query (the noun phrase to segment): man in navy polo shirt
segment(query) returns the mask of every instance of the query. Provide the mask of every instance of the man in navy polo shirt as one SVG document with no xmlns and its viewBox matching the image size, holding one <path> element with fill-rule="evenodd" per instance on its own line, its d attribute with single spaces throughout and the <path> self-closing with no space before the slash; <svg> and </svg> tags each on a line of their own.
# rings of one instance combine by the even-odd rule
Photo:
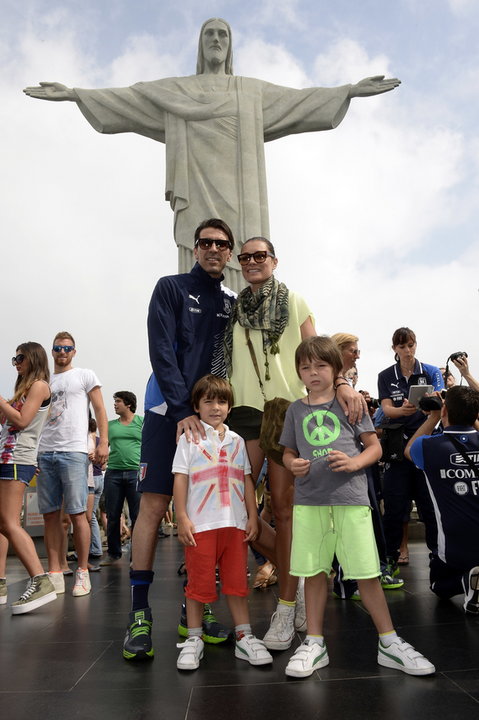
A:
<svg viewBox="0 0 479 720">
<path fill-rule="evenodd" d="M 430 568 L 430 580 L 431 590 L 443 599 L 464 593 L 463 609 L 468 613 L 479 614 L 479 547 L 478 538 L 479 516 L 479 425 L 477 421 L 479 410 L 479 392 L 469 387 L 455 386 L 448 390 L 441 410 L 433 411 L 412 437 L 406 447 L 405 453 L 424 473 L 434 508 L 438 529 L 438 552 L 431 553 Z M 431 435 L 439 420 L 443 422 L 444 430 L 441 434 Z"/>
</svg>

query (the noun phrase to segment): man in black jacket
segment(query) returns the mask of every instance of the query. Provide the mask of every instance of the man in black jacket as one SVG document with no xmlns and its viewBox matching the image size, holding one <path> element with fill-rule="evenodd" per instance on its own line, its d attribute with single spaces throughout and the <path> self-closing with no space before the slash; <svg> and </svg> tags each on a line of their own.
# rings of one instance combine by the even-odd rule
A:
<svg viewBox="0 0 479 720">
<path fill-rule="evenodd" d="M 194 233 L 194 255 L 197 262 L 190 273 L 164 277 L 159 280 L 153 292 L 148 312 L 148 331 L 150 356 L 153 372 L 146 390 L 139 487 L 141 493 L 140 510 L 134 529 L 132 543 L 132 568 L 130 572 L 132 591 L 132 606 L 123 651 L 124 658 L 129 660 L 152 658 L 154 653 L 151 641 L 152 616 L 148 601 L 148 591 L 153 578 L 152 570 L 159 526 L 171 499 L 173 487 L 172 463 L 178 438 L 183 433 L 196 440 L 205 436 L 203 427 L 190 402 L 191 389 L 199 378 L 209 373 L 225 376 L 222 345 L 224 330 L 235 301 L 234 293 L 222 285 L 223 271 L 232 254 L 234 239 L 229 226 L 220 219 L 210 219 L 202 222 Z"/>
</svg>

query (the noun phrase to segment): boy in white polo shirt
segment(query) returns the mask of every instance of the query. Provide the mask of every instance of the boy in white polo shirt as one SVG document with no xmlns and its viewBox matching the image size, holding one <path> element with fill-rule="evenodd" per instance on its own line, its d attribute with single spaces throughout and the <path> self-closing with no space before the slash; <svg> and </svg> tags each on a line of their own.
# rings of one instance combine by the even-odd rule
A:
<svg viewBox="0 0 479 720">
<path fill-rule="evenodd" d="M 236 639 L 235 656 L 254 665 L 264 665 L 273 661 L 263 642 L 252 635 L 247 600 L 247 560 L 248 542 L 256 539 L 258 532 L 257 510 L 249 460 L 243 439 L 223 424 L 233 403 L 232 389 L 227 381 L 214 375 L 207 375 L 196 382 L 192 392 L 192 405 L 199 415 L 206 432 L 206 439 L 190 443 L 184 434 L 180 438 L 173 464 L 174 480 L 174 497 L 179 539 L 184 546 L 188 581 L 185 591 L 188 623 L 188 639 L 177 647 L 182 648 L 177 661 L 177 669 L 192 670 L 198 668 L 203 655 L 202 624 L 204 604 L 217 600 L 215 570 L 218 564 L 223 592 L 227 597 L 228 605 L 234 622 Z"/>
</svg>

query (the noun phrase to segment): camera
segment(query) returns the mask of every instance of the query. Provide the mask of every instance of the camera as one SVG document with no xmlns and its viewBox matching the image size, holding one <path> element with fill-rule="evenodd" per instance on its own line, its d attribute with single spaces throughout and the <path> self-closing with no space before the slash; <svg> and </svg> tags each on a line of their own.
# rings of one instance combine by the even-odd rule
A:
<svg viewBox="0 0 479 720">
<path fill-rule="evenodd" d="M 426 411 L 440 410 L 442 407 L 444 397 L 445 399 L 446 391 L 442 389 L 440 396 L 436 395 L 432 396 L 425 396 L 420 399 L 418 404 L 420 409 Z"/>
<path fill-rule="evenodd" d="M 377 410 L 380 406 L 380 402 L 378 399 L 371 397 L 367 391 L 361 390 L 358 392 L 365 398 L 368 409 L 373 410 Z"/>
<path fill-rule="evenodd" d="M 449 356 L 449 360 L 451 360 L 453 361 L 463 357 L 466 357 L 467 359 L 468 355 L 467 352 L 463 351 L 460 351 L 453 353 Z"/>
</svg>

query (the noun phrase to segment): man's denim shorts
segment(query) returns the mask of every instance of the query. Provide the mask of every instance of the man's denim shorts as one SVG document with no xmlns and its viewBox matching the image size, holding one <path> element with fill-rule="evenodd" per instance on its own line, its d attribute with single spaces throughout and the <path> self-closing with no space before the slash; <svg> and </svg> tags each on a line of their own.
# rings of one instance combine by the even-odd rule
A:
<svg viewBox="0 0 479 720">
<path fill-rule="evenodd" d="M 88 491 L 88 454 L 80 452 L 55 452 L 43 452 L 38 454 L 39 473 L 37 479 L 37 490 L 38 504 L 40 513 L 45 514 L 59 510 L 63 503 L 64 512 L 68 514 L 78 514 L 86 511 Z"/>
</svg>

